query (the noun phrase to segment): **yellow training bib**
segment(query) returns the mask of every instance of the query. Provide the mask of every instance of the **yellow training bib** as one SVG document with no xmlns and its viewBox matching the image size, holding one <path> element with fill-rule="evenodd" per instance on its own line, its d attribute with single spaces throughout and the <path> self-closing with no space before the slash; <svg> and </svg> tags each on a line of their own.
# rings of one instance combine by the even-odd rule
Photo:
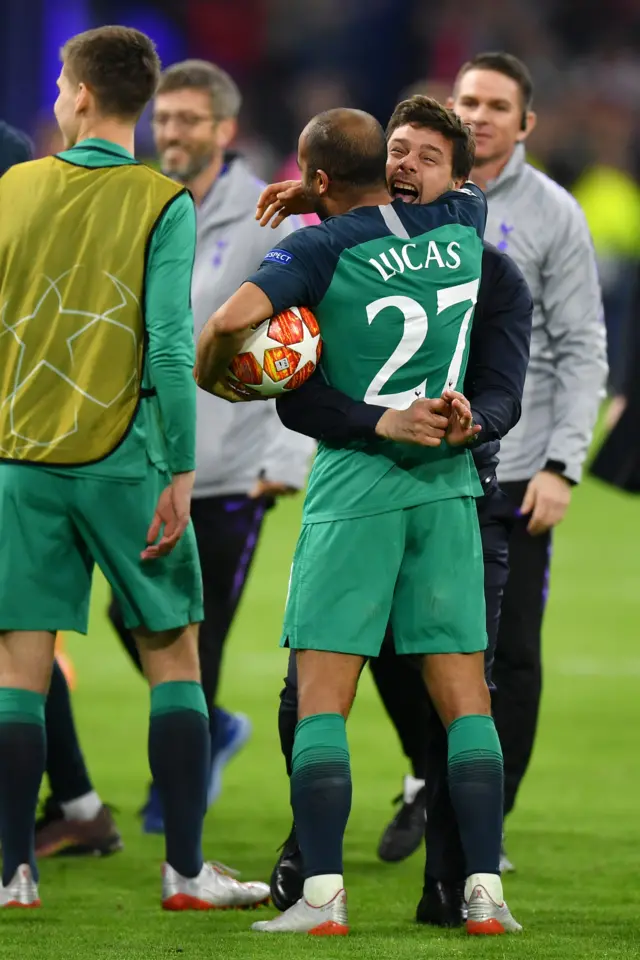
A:
<svg viewBox="0 0 640 960">
<path fill-rule="evenodd" d="M 106 167 L 80 167 L 55 157 L 14 166 L 0 180 L 0 458 L 52 466 L 82 466 L 105 458 L 122 442 L 133 420 L 140 398 L 145 343 L 144 288 L 147 255 L 155 226 L 167 206 L 184 190 L 152 169 L 135 163 Z"/>
</svg>

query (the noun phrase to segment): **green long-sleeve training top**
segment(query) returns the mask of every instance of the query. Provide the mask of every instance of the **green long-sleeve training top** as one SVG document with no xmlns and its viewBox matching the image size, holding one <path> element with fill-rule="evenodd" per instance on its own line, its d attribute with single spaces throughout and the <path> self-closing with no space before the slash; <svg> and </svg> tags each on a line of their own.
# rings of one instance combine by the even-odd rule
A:
<svg viewBox="0 0 640 960">
<path fill-rule="evenodd" d="M 142 386 L 153 385 L 157 396 L 141 401 L 130 432 L 120 446 L 104 460 L 89 466 L 70 469 L 44 468 L 66 475 L 133 481 L 144 478 L 150 462 L 172 474 L 195 470 L 196 386 L 193 374 L 195 351 L 190 296 L 196 237 L 196 216 L 192 198 L 186 193 L 177 197 L 165 210 L 153 233 L 148 255 L 145 279 L 144 315 L 148 340 Z M 87 139 L 59 155 L 62 159 L 74 164 L 89 167 L 109 166 L 135 163 L 134 157 L 125 149 L 105 140 Z"/>
</svg>

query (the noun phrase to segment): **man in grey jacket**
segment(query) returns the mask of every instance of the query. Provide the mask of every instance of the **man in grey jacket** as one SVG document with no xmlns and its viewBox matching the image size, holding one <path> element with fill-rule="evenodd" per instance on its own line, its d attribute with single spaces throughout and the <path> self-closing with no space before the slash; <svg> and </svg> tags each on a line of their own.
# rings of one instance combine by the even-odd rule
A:
<svg viewBox="0 0 640 960">
<path fill-rule="evenodd" d="M 497 476 L 518 517 L 509 544 L 510 573 L 502 604 L 502 614 L 493 673 L 495 685 L 494 714 L 504 753 L 505 773 L 505 813 L 510 812 L 530 759 L 535 736 L 541 691 L 541 627 L 547 591 L 552 530 L 562 520 L 569 505 L 573 486 L 580 481 L 607 375 L 605 331 L 594 252 L 585 219 L 576 201 L 561 187 L 526 162 L 524 142 L 535 126 L 532 80 L 525 65 L 509 54 L 481 54 L 460 68 L 450 106 L 475 129 L 477 147 L 472 179 L 487 193 L 488 219 L 485 238 L 514 259 L 527 279 L 534 303 L 531 355 L 526 381 L 520 422 L 502 442 Z"/>
<path fill-rule="evenodd" d="M 205 616 L 200 632 L 202 682 L 211 711 L 213 758 L 209 803 L 214 800 L 220 788 L 220 767 L 245 742 L 250 730 L 248 719 L 215 708 L 223 647 L 247 577 L 265 513 L 277 497 L 303 488 L 314 443 L 282 427 L 273 403 L 231 404 L 198 390 L 196 474 L 192 511 L 203 573 Z M 236 134 L 241 95 L 235 83 L 222 69 L 203 61 L 191 60 L 171 66 L 163 73 L 154 105 L 153 126 L 162 172 L 186 185 L 195 199 L 197 214 L 197 244 L 192 293 L 196 340 L 205 322 L 259 264 L 275 242 L 272 233 L 262 230 L 255 219 L 256 202 L 264 186 L 251 172 L 244 159 L 228 150 Z M 153 787 L 143 817 L 146 832 L 162 832 L 163 820 Z M 111 605 L 111 618 L 132 657 L 137 655 L 116 607 Z M 280 226 L 276 242 L 298 227 L 295 222 Z"/>
</svg>

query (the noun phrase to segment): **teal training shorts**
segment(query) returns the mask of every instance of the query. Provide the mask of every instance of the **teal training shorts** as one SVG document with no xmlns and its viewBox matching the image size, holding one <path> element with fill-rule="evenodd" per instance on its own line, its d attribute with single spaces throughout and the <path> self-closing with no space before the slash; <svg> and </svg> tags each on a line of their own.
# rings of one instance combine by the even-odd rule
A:
<svg viewBox="0 0 640 960">
<path fill-rule="evenodd" d="M 392 625 L 396 651 L 401 654 L 470 653 L 485 650 L 487 643 L 485 616 L 483 559 L 475 498 L 455 498 L 368 517 L 303 525 L 293 560 L 281 645 L 297 649 L 310 649 L 377 657 L 388 623 Z"/>
<path fill-rule="evenodd" d="M 153 632 L 175 629 L 203 619 L 201 574 L 194 532 L 191 524 L 171 555 L 144 563 L 140 557 L 159 496 L 171 479 L 150 465 L 146 479 L 135 482 L 69 477 L 31 466 L 0 463 L 0 631 L 66 630 L 87 633 L 92 574 L 96 563 L 110 584 L 120 604 L 128 628 L 144 627 Z"/>
</svg>

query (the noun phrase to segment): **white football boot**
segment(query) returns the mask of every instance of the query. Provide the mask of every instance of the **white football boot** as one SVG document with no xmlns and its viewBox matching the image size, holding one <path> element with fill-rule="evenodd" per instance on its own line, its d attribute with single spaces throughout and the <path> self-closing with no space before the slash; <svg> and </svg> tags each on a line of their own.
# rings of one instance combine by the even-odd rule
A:
<svg viewBox="0 0 640 960">
<path fill-rule="evenodd" d="M 228 868 L 216 863 L 205 863 L 199 875 L 194 878 L 186 878 L 177 873 L 169 864 L 165 863 L 162 870 L 162 908 L 171 911 L 224 909 L 252 909 L 269 902 L 269 885 L 261 882 L 240 882 Z"/>
<path fill-rule="evenodd" d="M 0 907 L 17 908 L 33 908 L 41 906 L 37 884 L 34 879 L 30 866 L 22 863 L 17 869 L 8 886 L 0 886 Z"/>
<path fill-rule="evenodd" d="M 346 935 L 349 931 L 347 912 L 347 902 L 345 890 L 341 888 L 329 902 L 321 906 L 312 906 L 304 897 L 283 913 L 271 920 L 255 922 L 252 926 L 253 931 L 269 933 L 304 933 L 317 936 Z"/>
<path fill-rule="evenodd" d="M 465 886 L 465 899 L 467 906 L 467 914 L 466 927 L 468 933 L 472 935 L 497 935 L 521 932 L 523 928 L 512 916 L 502 894 L 502 885 L 500 877 L 494 874 L 476 874 L 468 877 Z"/>
</svg>

